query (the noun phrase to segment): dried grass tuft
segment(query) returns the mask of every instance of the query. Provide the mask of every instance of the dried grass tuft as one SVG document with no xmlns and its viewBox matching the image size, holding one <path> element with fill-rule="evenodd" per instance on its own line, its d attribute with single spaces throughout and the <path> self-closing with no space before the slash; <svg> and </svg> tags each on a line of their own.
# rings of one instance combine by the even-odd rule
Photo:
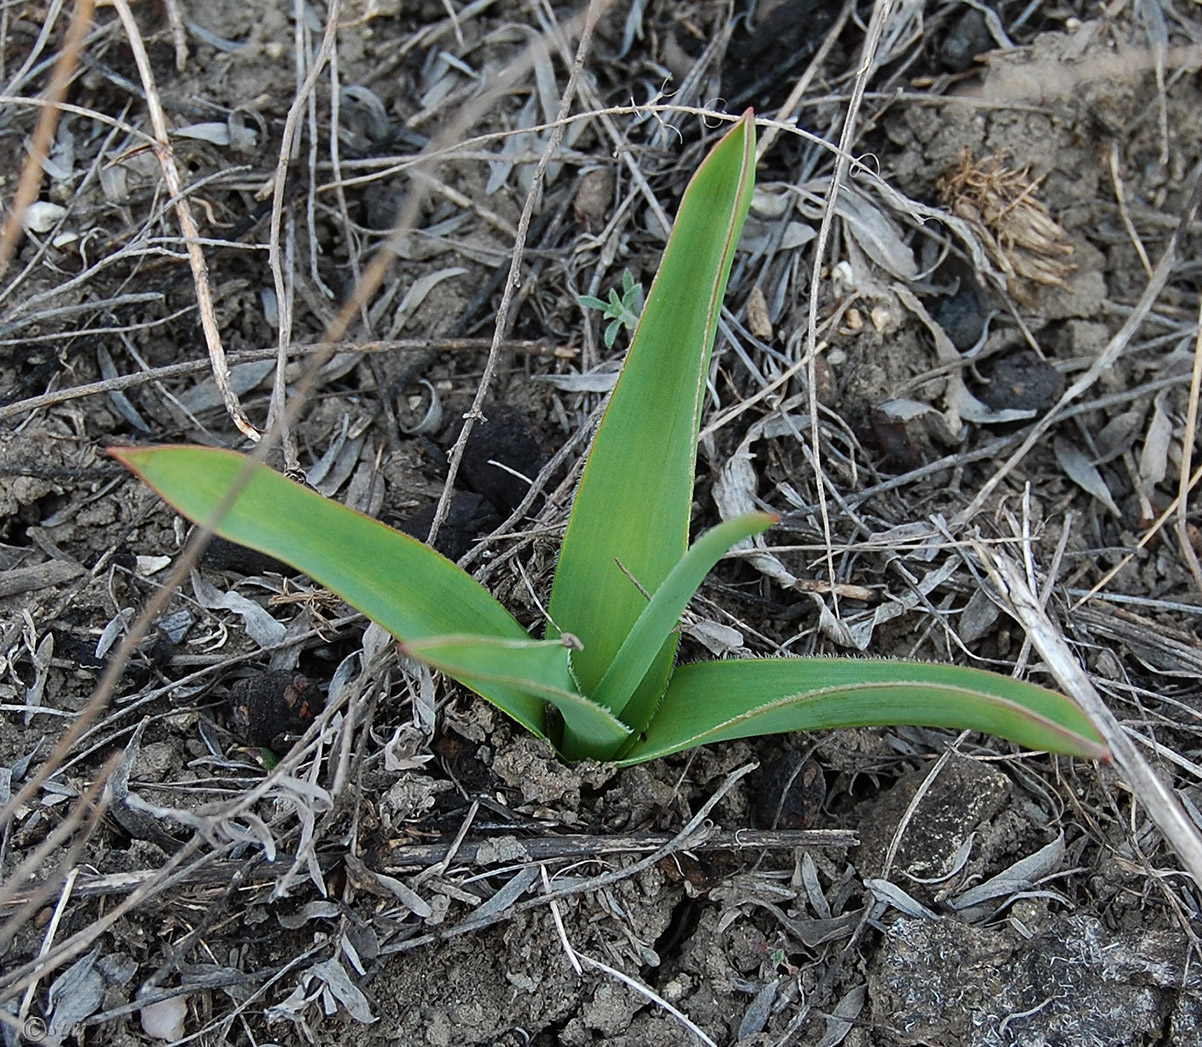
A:
<svg viewBox="0 0 1202 1047">
<path fill-rule="evenodd" d="M 1007 275 L 1010 292 L 1019 298 L 1030 298 L 1024 280 L 1063 288 L 1074 267 L 1064 259 L 1074 252 L 1063 227 L 1052 218 L 1047 208 L 1035 195 L 1042 178 L 1031 179 L 1029 168 L 1015 171 L 994 155 L 976 161 L 966 149 L 957 162 L 936 183 L 942 201 L 959 217 L 970 223 L 997 266 Z"/>
</svg>

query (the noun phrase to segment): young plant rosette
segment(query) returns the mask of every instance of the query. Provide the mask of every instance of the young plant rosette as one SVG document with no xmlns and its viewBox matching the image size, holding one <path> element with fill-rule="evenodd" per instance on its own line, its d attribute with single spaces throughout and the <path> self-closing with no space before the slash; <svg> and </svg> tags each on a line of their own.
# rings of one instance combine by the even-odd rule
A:
<svg viewBox="0 0 1202 1047">
<path fill-rule="evenodd" d="M 964 667 L 905 661 L 833 658 L 758 658 L 676 664 L 679 619 L 706 575 L 731 546 L 770 527 L 775 517 L 759 512 L 724 521 L 688 545 L 697 442 L 710 358 L 725 288 L 754 185 L 755 131 L 749 110 L 707 156 L 688 187 L 622 371 L 590 450 L 568 524 L 552 589 L 545 639 L 535 639 L 494 597 L 463 570 L 419 541 L 333 502 L 233 452 L 184 446 L 116 449 L 112 453 L 185 516 L 232 541 L 266 553 L 307 574 L 387 629 L 404 649 L 491 702 L 536 735 L 547 738 L 567 761 L 591 757 L 627 766 L 709 742 L 763 734 L 854 726 L 925 725 L 994 733 L 1027 747 L 1097 759 L 1108 756 L 1100 737 L 1074 703 L 1059 694 L 1013 678 Z"/>
</svg>

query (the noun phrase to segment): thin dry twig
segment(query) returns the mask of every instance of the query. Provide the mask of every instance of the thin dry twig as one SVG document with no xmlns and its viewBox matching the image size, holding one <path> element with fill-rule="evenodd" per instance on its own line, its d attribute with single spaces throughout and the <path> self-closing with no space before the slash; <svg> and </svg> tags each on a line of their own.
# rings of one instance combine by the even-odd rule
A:
<svg viewBox="0 0 1202 1047">
<path fill-rule="evenodd" d="M 1144 269 L 1149 278 L 1153 270 L 1144 245 L 1140 238 L 1132 220 L 1120 171 L 1119 147 L 1117 140 L 1112 143 L 1109 155 L 1109 167 L 1120 218 Z"/>
<path fill-rule="evenodd" d="M 449 842 L 407 844 L 391 852 L 378 871 L 392 874 L 424 866 L 410 884 L 415 889 L 427 881 L 444 875 L 452 865 L 482 866 L 479 856 L 496 852 L 496 835 L 468 837 L 471 821 L 466 816 L 458 834 Z M 660 833 L 605 835 L 549 835 L 522 838 L 521 846 L 531 860 L 542 862 L 593 859 L 622 854 L 644 854 L 657 851 L 676 840 L 678 834 Z M 689 841 L 690 852 L 724 851 L 791 850 L 798 848 L 848 849 L 859 844 L 859 836 L 852 830 L 738 830 L 711 831 L 704 839 Z M 82 872 L 76 880 L 73 893 L 76 898 L 120 896 L 159 877 L 159 869 L 150 868 L 104 875 Z M 181 874 L 179 886 L 205 886 L 226 884 L 247 865 L 244 859 L 219 861 Z M 40 907 L 48 896 L 40 889 L 13 890 L 0 904 L 0 910 L 32 903 Z M 277 867 L 267 864 L 251 869 L 244 882 L 245 888 L 273 886 L 280 876 Z M 319 862 L 323 871 L 331 870 L 344 859 L 343 849 L 320 853 Z"/>
<path fill-rule="evenodd" d="M 26 54 L 24 60 L 4 89 L 7 92 L 17 91 L 27 83 L 40 58 L 45 50 L 65 5 L 65 0 L 50 0 L 42 13 L 42 22 L 36 39 Z M 0 43 L 7 43 L 9 25 L 8 18 L 4 17 L 0 21 Z M 8 53 L 0 53 L 0 76 L 7 75 Z M 6 17 L 10 11 L 5 7 L 3 13 Z"/>
<path fill-rule="evenodd" d="M 565 120 L 575 98 L 577 83 L 592 41 L 592 35 L 597 22 L 613 0 L 591 0 L 583 21 L 576 54 L 561 98 L 556 120 L 531 181 L 531 185 L 519 219 L 510 267 L 495 319 L 493 344 L 490 348 L 472 405 L 464 417 L 464 424 L 449 454 L 448 472 L 430 528 L 428 542 L 434 544 L 440 528 L 448 516 L 455 481 L 469 439 L 476 423 L 483 418 L 483 405 L 491 393 L 491 385 L 500 356 L 499 347 L 508 330 L 510 309 L 513 296 L 519 285 L 525 250 L 525 245 L 534 209 L 541 196 L 541 189 L 547 168 L 563 137 Z"/>
<path fill-rule="evenodd" d="M 717 1047 L 716 1043 L 707 1035 L 685 1014 L 656 993 L 650 987 L 619 970 L 582 953 L 574 952 L 579 962 L 607 974 L 665 1011 L 700 1042 L 708 1047 Z"/>
<path fill-rule="evenodd" d="M 522 130 L 526 134 L 545 134 L 557 127 L 600 120 L 615 140 L 615 148 L 626 164 L 633 180 L 644 194 L 644 198 L 665 230 L 670 227 L 670 222 L 639 169 L 637 159 L 624 139 L 608 121 L 615 116 L 651 117 L 688 115 L 698 117 L 711 126 L 716 123 L 734 123 L 740 116 L 705 106 L 651 102 L 647 103 L 599 107 L 548 122 L 532 124 Z M 371 173 L 322 184 L 317 187 L 319 192 L 330 190 L 338 183 L 346 188 L 410 172 L 416 167 L 426 168 L 435 161 L 454 160 L 495 160 L 494 155 L 480 149 L 513 136 L 513 130 L 487 132 L 453 142 L 443 142 L 444 136 L 418 155 L 343 161 L 343 169 L 376 168 Z M 772 119 L 757 117 L 757 129 L 775 129 L 837 156 L 840 148 L 817 134 L 794 124 L 782 124 Z M 875 188 L 885 188 L 878 173 L 862 160 L 848 156 L 849 169 L 870 179 Z M 541 153 L 510 157 L 515 162 L 537 162 Z M 561 25 L 565 32 L 576 25 L 574 21 Z"/>
<path fill-rule="evenodd" d="M 281 228 L 289 167 L 295 158 L 297 147 L 297 125 L 335 48 L 342 0 L 329 0 L 326 23 L 321 44 L 302 83 L 298 87 L 285 120 L 273 181 L 268 248 L 268 259 L 276 296 L 278 343 L 278 356 L 267 423 L 268 428 L 278 427 L 277 437 L 284 454 L 285 471 L 293 472 L 299 471 L 299 462 L 290 432 L 289 418 L 285 408 L 286 380 L 285 376 L 288 348 L 291 340 L 293 315 L 292 304 L 293 290 L 291 278 L 285 276 L 281 251 Z M 303 19 L 297 18 L 298 32 Z"/>
<path fill-rule="evenodd" d="M 0 421 L 28 414 L 41 409 L 70 401 L 202 372 L 210 368 L 209 360 L 193 360 L 150 368 L 146 370 L 99 381 L 68 387 L 0 406 Z M 340 352 L 351 352 L 364 354 L 446 352 L 473 353 L 488 349 L 492 343 L 492 338 L 440 338 L 436 337 L 335 343 L 293 343 L 288 350 L 289 358 L 301 358 L 320 354 L 323 359 Z M 514 339 L 502 343 L 506 351 L 523 355 L 553 355 L 559 348 L 545 341 Z M 278 348 L 237 350 L 226 358 L 232 364 L 277 358 Z"/>
<path fill-rule="evenodd" d="M 1197 430 L 1200 395 L 1202 388 L 1202 297 L 1200 297 L 1198 329 L 1195 340 L 1185 431 L 1182 441 L 1182 448 L 1176 504 L 1176 515 L 1175 528 L 1182 554 L 1198 589 L 1202 594 L 1202 566 L 1196 553 L 1188 519 L 1188 496 L 1196 480 L 1190 482 L 1190 471 Z"/>
<path fill-rule="evenodd" d="M 589 894 L 609 885 L 629 878 L 656 864 L 675 852 L 689 849 L 708 839 L 715 831 L 708 821 L 710 812 L 736 783 L 758 767 L 758 763 L 750 762 L 730 772 L 715 792 L 681 830 L 666 843 L 630 866 L 610 871 L 560 887 L 490 915 L 486 920 L 467 920 L 455 926 L 385 946 L 380 951 L 381 957 L 399 952 L 408 952 L 432 943 L 472 933 L 520 913 L 545 906 L 556 899 Z"/>
<path fill-rule="evenodd" d="M 1005 602 L 1006 609 L 1016 617 L 1062 689 L 1078 703 L 1111 751 L 1132 792 L 1145 807 L 1167 841 L 1177 853 L 1198 885 L 1202 886 L 1202 836 L 1173 791 L 1152 768 L 1110 710 L 1073 654 L 1058 627 L 1054 625 L 1027 583 L 1020 566 L 982 543 L 974 543 L 975 550 Z"/>
<path fill-rule="evenodd" d="M 178 0 L 164 0 L 164 4 L 175 54 L 175 64 L 177 71 L 183 71 L 186 66 L 188 52 L 186 32 L 183 17 Z"/>
<path fill-rule="evenodd" d="M 945 750 L 927 772 L 898 821 L 885 856 L 880 875 L 882 879 L 889 879 L 896 856 L 906 831 L 928 792 L 936 783 L 939 776 L 950 760 L 955 750 L 955 744 Z"/>
<path fill-rule="evenodd" d="M 534 61 L 534 45 L 531 44 L 501 72 L 490 80 L 487 89 L 464 105 L 438 136 L 416 157 L 408 158 L 395 173 L 412 173 L 412 169 L 425 170 L 444 160 L 456 157 L 463 140 L 463 134 L 529 71 Z M 430 188 L 421 179 L 415 179 L 412 190 L 407 196 L 385 244 L 376 252 L 353 291 L 323 334 L 322 342 L 337 342 L 343 338 L 352 320 L 379 287 L 401 245 L 416 226 Z M 563 32 L 570 36 L 580 29 L 582 15 L 561 25 Z M 345 180 L 342 185 L 351 185 L 353 180 Z M 503 135 L 486 137 L 491 141 Z M 535 127 L 526 130 L 536 132 L 541 128 Z"/>
<path fill-rule="evenodd" d="M 836 162 L 829 186 L 815 248 L 809 293 L 805 359 L 808 367 L 807 381 L 809 397 L 810 431 L 810 458 L 816 474 L 821 477 L 823 472 L 819 418 L 817 360 L 818 302 L 822 267 L 833 226 L 838 196 L 850 170 L 850 154 L 857 130 L 857 119 L 869 78 L 874 70 L 876 53 L 895 0 L 875 0 L 861 54 L 859 67 L 844 117 L 844 122 L 836 155 Z M 834 542 L 825 482 L 817 484 L 819 512 L 826 544 L 826 569 L 832 584 L 837 576 L 834 558 Z M 838 605 L 837 596 L 833 596 L 836 616 Z"/>
<path fill-rule="evenodd" d="M 165 115 L 142 37 L 127 0 L 111 0 L 118 13 L 127 36 L 143 86 L 155 140 L 154 150 L 177 213 L 193 275 L 201 324 L 209 354 L 213 375 L 228 413 L 240 432 L 254 443 L 260 441 L 260 434 L 246 415 L 230 382 L 229 367 L 215 316 L 207 266 L 197 226 L 175 162 Z"/>
<path fill-rule="evenodd" d="M 68 903 L 72 895 L 72 890 L 79 873 L 79 868 L 73 866 L 67 872 L 58 901 L 46 930 L 38 956 L 43 956 L 50 950 Z M 18 1011 L 18 1018 L 23 1021 L 27 1018 L 30 1006 L 43 972 L 38 968 L 29 980 Z"/>
</svg>

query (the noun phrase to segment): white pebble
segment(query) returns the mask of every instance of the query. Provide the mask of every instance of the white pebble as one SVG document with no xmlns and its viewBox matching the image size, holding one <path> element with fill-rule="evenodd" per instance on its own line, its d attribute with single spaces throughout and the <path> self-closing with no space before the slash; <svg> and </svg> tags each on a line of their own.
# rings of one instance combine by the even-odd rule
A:
<svg viewBox="0 0 1202 1047">
<path fill-rule="evenodd" d="M 180 995 L 142 1007 L 140 1014 L 141 1025 L 146 1034 L 156 1039 L 172 1042 L 182 1039 L 186 1033 L 184 1025 L 187 1014 L 187 996 Z"/>
<path fill-rule="evenodd" d="M 35 201 L 29 205 L 23 216 L 22 224 L 26 231 L 40 234 L 48 232 L 54 228 L 66 213 L 66 208 L 54 203 L 43 201 Z"/>
</svg>

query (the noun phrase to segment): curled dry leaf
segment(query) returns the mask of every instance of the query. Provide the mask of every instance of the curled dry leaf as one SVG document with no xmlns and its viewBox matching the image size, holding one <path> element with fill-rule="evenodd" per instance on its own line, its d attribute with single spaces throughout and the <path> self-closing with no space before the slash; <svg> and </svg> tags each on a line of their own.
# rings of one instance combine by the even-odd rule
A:
<svg viewBox="0 0 1202 1047">
<path fill-rule="evenodd" d="M 845 185 L 840 188 L 834 207 L 835 213 L 841 218 L 850 237 L 873 263 L 896 279 L 907 281 L 914 280 L 918 274 L 918 266 L 911 249 L 904 239 L 902 231 L 883 205 L 853 186 Z M 808 194 L 798 199 L 797 207 L 802 214 L 813 220 L 820 218 L 822 211 L 821 202 L 830 191 L 831 180 L 827 177 L 813 180 L 804 187 Z"/>
<path fill-rule="evenodd" d="M 1144 481 L 1151 486 L 1163 482 L 1168 473 L 1173 430 L 1173 421 L 1168 408 L 1167 397 L 1163 392 L 1155 401 L 1153 415 L 1149 424 L 1139 459 L 1139 472 Z"/>
<path fill-rule="evenodd" d="M 203 122 L 180 127 L 175 129 L 173 133 L 178 137 L 202 141 L 221 147 L 229 146 L 231 140 L 230 129 L 227 123 L 221 122 Z"/>
<path fill-rule="evenodd" d="M 757 286 L 752 289 L 748 299 L 747 306 L 748 324 L 754 336 L 764 341 L 770 341 L 773 336 L 773 327 L 768 303 L 761 288 Z"/>
<path fill-rule="evenodd" d="M 1075 483 L 1105 506 L 1115 516 L 1120 518 L 1121 514 L 1101 473 L 1080 448 L 1066 439 L 1058 437 L 1053 440 L 1053 448 L 1058 461 L 1067 476 Z"/>
</svg>

